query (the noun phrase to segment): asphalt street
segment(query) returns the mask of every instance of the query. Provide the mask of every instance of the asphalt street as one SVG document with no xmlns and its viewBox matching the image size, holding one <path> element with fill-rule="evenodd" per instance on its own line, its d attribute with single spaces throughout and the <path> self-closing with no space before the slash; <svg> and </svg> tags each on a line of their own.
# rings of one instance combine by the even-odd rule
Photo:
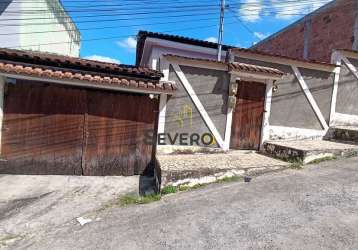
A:
<svg viewBox="0 0 358 250">
<path fill-rule="evenodd" d="M 289 170 L 277 173 L 264 175 L 253 179 L 250 183 L 238 182 L 222 184 L 214 184 L 204 188 L 168 196 L 157 202 L 145 205 L 137 205 L 125 207 L 112 207 L 96 215 L 98 219 L 82 227 L 74 221 L 48 231 L 17 242 L 12 248 L 17 249 L 157 249 L 358 249 L 358 158 L 344 159 L 309 166 L 302 170 Z"/>
</svg>

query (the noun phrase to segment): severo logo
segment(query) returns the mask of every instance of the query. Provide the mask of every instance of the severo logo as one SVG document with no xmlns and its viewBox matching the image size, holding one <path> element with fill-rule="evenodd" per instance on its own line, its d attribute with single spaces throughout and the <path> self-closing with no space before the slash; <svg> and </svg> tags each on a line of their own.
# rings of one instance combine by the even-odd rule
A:
<svg viewBox="0 0 358 250">
<path fill-rule="evenodd" d="M 209 133 L 198 134 L 198 133 L 158 133 L 156 137 L 157 138 L 153 138 L 156 136 L 152 130 L 148 130 L 146 131 L 145 132 L 145 138 L 144 140 L 145 144 L 149 145 L 153 145 L 153 140 L 155 140 L 158 146 L 159 145 L 169 145 L 192 146 L 208 146 L 212 145 L 216 143 L 215 139 L 213 135 Z"/>
</svg>

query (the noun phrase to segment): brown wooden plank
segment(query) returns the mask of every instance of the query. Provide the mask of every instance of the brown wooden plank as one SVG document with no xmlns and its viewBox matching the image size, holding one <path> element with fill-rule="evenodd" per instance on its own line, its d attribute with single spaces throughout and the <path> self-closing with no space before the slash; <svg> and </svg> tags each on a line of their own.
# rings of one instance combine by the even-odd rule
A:
<svg viewBox="0 0 358 250">
<path fill-rule="evenodd" d="M 72 174 L 77 175 L 82 174 L 81 165 L 82 154 L 83 120 L 83 111 L 86 105 L 86 91 L 75 88 L 63 87 L 58 85 L 37 83 L 26 81 L 17 80 L 17 84 L 8 84 L 4 104 L 4 117 L 2 135 L 2 141 L 0 169 L 0 173 L 21 174 Z"/>
<path fill-rule="evenodd" d="M 152 151 L 152 146 L 144 144 L 144 134 L 146 130 L 154 129 L 158 106 L 158 100 L 152 100 L 146 95 L 138 95 L 92 90 L 88 92 L 88 136 L 84 154 L 85 163 L 84 172 L 85 175 L 125 175 L 125 176 L 142 173 L 150 164 Z"/>
<path fill-rule="evenodd" d="M 261 83 L 253 82 L 247 82 L 241 81 L 239 85 L 237 97 L 237 101 L 233 117 L 233 121 L 231 139 L 231 148 L 236 149 L 251 149 L 256 150 L 259 148 L 261 131 L 264 108 L 265 92 L 265 85 Z"/>
</svg>

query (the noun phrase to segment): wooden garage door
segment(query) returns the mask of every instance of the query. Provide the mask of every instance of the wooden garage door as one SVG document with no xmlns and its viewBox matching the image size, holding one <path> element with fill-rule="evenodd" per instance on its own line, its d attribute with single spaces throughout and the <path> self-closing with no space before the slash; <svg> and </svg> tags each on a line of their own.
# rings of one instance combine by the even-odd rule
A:
<svg viewBox="0 0 358 250">
<path fill-rule="evenodd" d="M 7 84 L 5 88 L 4 113 L 4 117 L 2 131 L 2 139 L 0 173 L 29 174 L 82 174 L 81 164 L 82 158 L 83 124 L 83 111 L 85 108 L 85 101 L 86 95 L 85 90 L 64 88 L 53 85 L 35 84 L 18 82 L 15 84 Z"/>
<path fill-rule="evenodd" d="M 50 85 L 17 81 L 17 84 L 7 84 L 4 105 L 4 113 L 0 167 L 0 173 L 19 174 L 55 174 L 78 175 L 129 175 L 138 174 L 148 167 L 151 159 L 152 145 L 144 145 L 143 138 L 145 129 L 154 129 L 156 114 L 157 100 L 152 100 L 146 96 L 89 90 L 67 87 L 51 84 Z"/>
<path fill-rule="evenodd" d="M 88 91 L 88 110 L 85 116 L 86 123 L 85 128 L 86 139 L 84 148 L 83 167 L 85 175 L 130 175 L 142 173 L 150 164 L 152 152 L 152 145 L 146 145 L 144 139 L 146 130 L 153 131 L 156 118 L 158 114 L 158 101 L 154 99 L 152 100 L 146 96 L 118 94 L 111 92 Z"/>
<path fill-rule="evenodd" d="M 236 149 L 250 149 L 255 150 L 259 149 L 261 132 L 264 107 L 265 93 L 266 85 L 261 83 L 240 81 L 238 89 L 237 100 L 235 109 L 233 117 L 232 132 L 231 137 L 231 148 Z"/>
</svg>

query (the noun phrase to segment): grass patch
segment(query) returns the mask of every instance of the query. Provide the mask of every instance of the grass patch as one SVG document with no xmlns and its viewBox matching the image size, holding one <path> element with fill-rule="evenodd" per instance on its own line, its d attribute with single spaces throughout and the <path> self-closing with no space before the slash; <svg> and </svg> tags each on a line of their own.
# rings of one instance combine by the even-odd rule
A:
<svg viewBox="0 0 358 250">
<path fill-rule="evenodd" d="M 179 186 L 179 191 L 181 191 L 181 192 L 190 190 L 190 186 L 186 185 L 183 185 Z"/>
<path fill-rule="evenodd" d="M 194 186 L 190 187 L 188 188 L 192 190 L 193 190 L 201 188 L 206 186 L 209 184 L 195 184 Z"/>
<path fill-rule="evenodd" d="M 192 186 L 186 185 L 180 185 L 178 189 L 179 189 L 180 192 L 182 192 L 198 189 L 206 186 L 209 184 L 196 184 Z"/>
<path fill-rule="evenodd" d="M 7 243 L 14 241 L 18 239 L 19 239 L 23 238 L 19 235 L 5 235 L 7 236 L 0 237 L 0 247 L 1 245 L 3 246 L 7 246 Z"/>
<path fill-rule="evenodd" d="M 161 195 L 165 195 L 180 192 L 184 192 L 186 191 L 198 189 L 204 187 L 208 185 L 209 184 L 196 184 L 192 186 L 186 185 L 181 185 L 177 186 L 169 185 L 164 187 L 161 191 Z"/>
<path fill-rule="evenodd" d="M 152 194 L 154 195 L 144 196 L 128 195 L 124 196 L 119 199 L 119 204 L 122 206 L 126 206 L 135 204 L 137 205 L 142 204 L 146 204 L 161 200 L 161 195 L 159 194 Z"/>
<path fill-rule="evenodd" d="M 303 169 L 303 163 L 301 161 L 297 161 L 295 162 L 291 162 L 289 166 L 290 169 L 294 169 L 299 170 Z"/>
<path fill-rule="evenodd" d="M 308 163 L 311 164 L 317 164 L 323 162 L 335 160 L 338 158 L 335 156 L 328 156 L 326 157 L 320 158 L 312 161 Z"/>
<path fill-rule="evenodd" d="M 233 182 L 238 181 L 242 179 L 242 177 L 236 176 L 232 176 L 230 177 L 226 177 L 216 180 L 215 183 L 222 183 Z"/>
<path fill-rule="evenodd" d="M 155 194 L 147 196 L 130 195 L 126 195 L 118 198 L 107 203 L 101 208 L 98 210 L 101 211 L 117 206 L 122 206 L 135 205 L 146 204 L 154 202 L 161 200 L 161 197 L 172 193 L 176 193 L 179 191 L 184 192 L 182 191 L 187 191 L 197 189 L 206 186 L 206 184 L 197 184 L 193 186 L 186 185 L 182 185 L 177 187 L 172 185 L 167 186 L 162 189 L 160 194 Z"/>
<path fill-rule="evenodd" d="M 166 185 L 163 189 L 162 187 L 161 194 L 164 195 L 175 193 L 178 191 L 178 188 L 174 186 L 170 185 L 167 186 Z"/>
</svg>

